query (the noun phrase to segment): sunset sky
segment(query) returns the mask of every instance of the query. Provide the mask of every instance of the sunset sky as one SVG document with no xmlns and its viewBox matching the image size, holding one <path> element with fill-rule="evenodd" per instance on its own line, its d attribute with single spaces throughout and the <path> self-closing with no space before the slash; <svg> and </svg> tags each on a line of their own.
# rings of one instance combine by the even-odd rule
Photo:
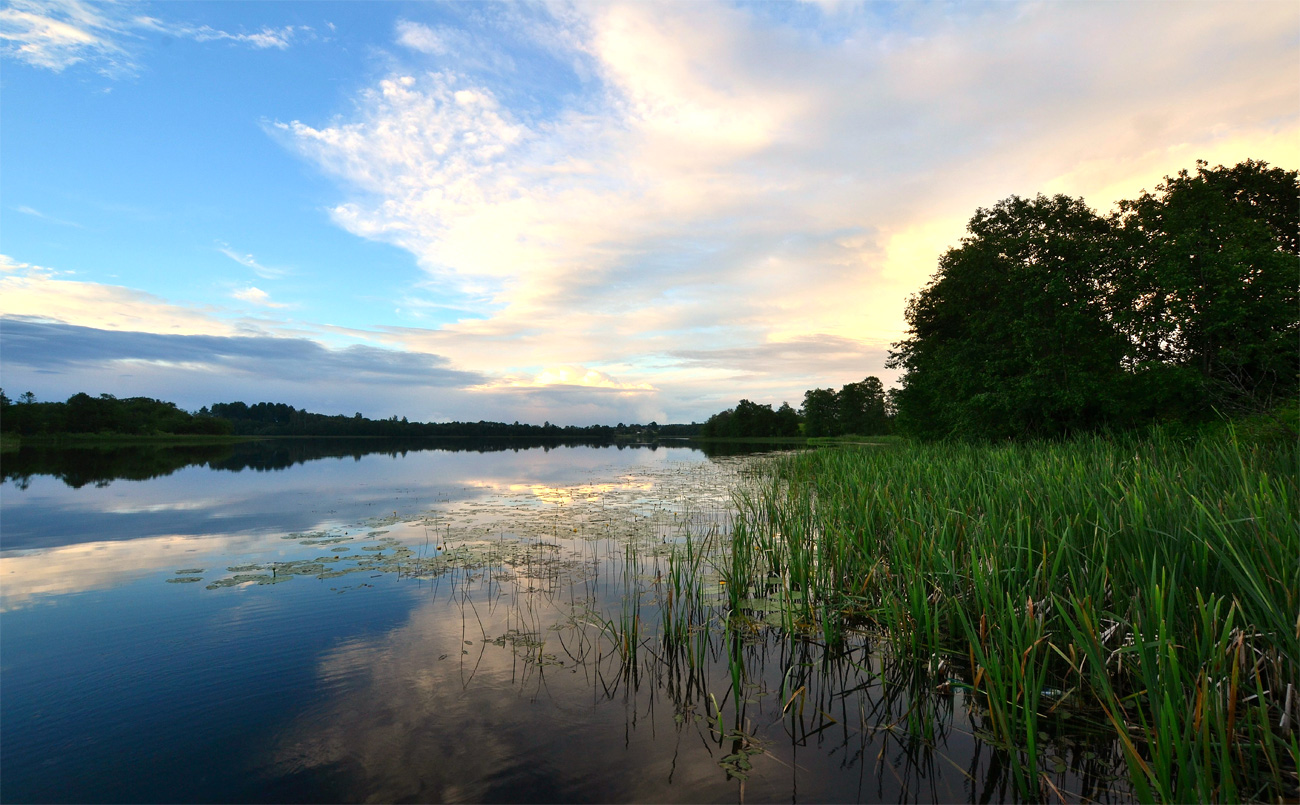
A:
<svg viewBox="0 0 1300 805">
<path fill-rule="evenodd" d="M 958 243 L 973 211 L 1013 194 L 1068 193 L 1104 212 L 1199 159 L 1230 165 L 1250 157 L 1291 169 L 1300 167 L 1300 3 L 1250 2 L 900 4 L 642 2 L 581 4 L 168 2 L 158 3 L 6 0 L 0 12 L 0 384 L 11 398 L 31 389 L 40 400 L 61 400 L 78 391 L 164 398 L 191 410 L 217 401 L 279 401 L 325 413 L 569 424 L 700 421 L 741 398 L 799 406 L 805 389 L 896 375 L 884 366 L 890 344 L 903 336 L 905 301 L 928 281 L 943 250 Z"/>
</svg>

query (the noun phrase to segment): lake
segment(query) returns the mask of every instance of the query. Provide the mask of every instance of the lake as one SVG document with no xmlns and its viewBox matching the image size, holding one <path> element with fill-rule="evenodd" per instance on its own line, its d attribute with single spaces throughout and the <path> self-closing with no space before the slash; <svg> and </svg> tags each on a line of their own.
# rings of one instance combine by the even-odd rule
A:
<svg viewBox="0 0 1300 805">
<path fill-rule="evenodd" d="M 782 635 L 759 601 L 744 613 L 725 611 L 720 566 L 730 522 L 731 492 L 752 482 L 765 454 L 709 455 L 689 446 L 448 446 L 443 450 L 354 442 L 277 441 L 213 447 L 6 453 L 0 499 L 0 767 L 0 800 L 15 802 L 365 801 L 680 802 L 745 801 L 982 801 L 1011 799 L 1003 754 L 982 742 L 980 721 L 961 690 L 937 692 L 865 634 L 834 648 Z M 1048 761 L 1056 782 L 1084 797 L 1106 797 L 1118 756 L 1100 747 Z M 673 591 L 685 568 L 700 594 L 688 619 Z"/>
</svg>

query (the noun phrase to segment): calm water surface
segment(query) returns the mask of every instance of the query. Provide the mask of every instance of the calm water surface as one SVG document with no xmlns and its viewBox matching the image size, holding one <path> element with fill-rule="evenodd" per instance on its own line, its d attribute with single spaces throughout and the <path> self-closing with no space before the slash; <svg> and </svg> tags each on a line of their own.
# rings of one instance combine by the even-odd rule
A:
<svg viewBox="0 0 1300 805">
<path fill-rule="evenodd" d="M 748 629 L 701 633 L 687 654 L 667 652 L 658 636 L 673 548 L 727 534 L 730 489 L 748 482 L 759 456 L 711 457 L 687 447 L 565 447 L 484 452 L 461 450 L 365 452 L 366 447 L 271 444 L 161 455 L 155 452 L 7 455 L 0 514 L 0 770 L 0 799 L 6 802 L 371 801 L 984 801 L 1010 798 L 1000 755 L 981 744 L 961 692 L 938 697 L 910 686 L 866 640 L 833 655 L 814 642 L 785 639 L 756 620 Z M 1078 775 L 1090 761 L 1083 752 L 1059 759 L 1057 783 L 1087 794 L 1097 778 Z M 638 630 L 620 647 L 620 622 Z M 703 585 L 720 584 L 705 562 Z"/>
</svg>

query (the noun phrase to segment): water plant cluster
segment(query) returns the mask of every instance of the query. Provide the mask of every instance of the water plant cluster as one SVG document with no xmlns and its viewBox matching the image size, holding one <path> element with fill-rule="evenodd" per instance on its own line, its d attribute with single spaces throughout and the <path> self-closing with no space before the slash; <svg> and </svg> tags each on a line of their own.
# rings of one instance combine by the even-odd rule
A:
<svg viewBox="0 0 1300 805">
<path fill-rule="evenodd" d="M 1120 748 L 1134 795 L 1148 801 L 1283 800 L 1297 796 L 1297 722 L 1300 718 L 1300 503 L 1295 443 L 1243 444 L 1230 430 L 1194 441 L 1088 438 L 1066 443 L 997 445 L 913 444 L 900 448 L 850 448 L 810 451 L 767 463 L 765 481 L 738 492 L 739 513 L 721 570 L 731 612 L 753 614 L 828 647 L 850 643 L 864 630 L 887 643 L 887 655 L 922 663 L 934 690 L 960 690 L 975 705 L 984 740 L 1005 751 L 1017 796 L 1034 799 L 1055 794 L 1043 745 L 1062 733 L 1099 735 Z M 664 621 L 665 642 L 689 646 L 690 629 L 670 610 Z M 695 562 L 689 551 L 674 558 L 674 567 Z M 691 583 L 673 579 L 680 592 L 692 593 Z"/>
</svg>

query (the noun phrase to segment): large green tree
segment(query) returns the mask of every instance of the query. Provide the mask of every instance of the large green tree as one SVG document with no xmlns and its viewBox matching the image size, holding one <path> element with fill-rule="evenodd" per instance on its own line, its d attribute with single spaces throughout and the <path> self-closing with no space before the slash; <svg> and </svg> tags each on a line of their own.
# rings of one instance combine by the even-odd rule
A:
<svg viewBox="0 0 1300 805">
<path fill-rule="evenodd" d="M 806 436 L 813 437 L 833 436 L 839 434 L 838 397 L 833 388 L 811 389 L 806 391 L 802 408 Z"/>
<path fill-rule="evenodd" d="M 1116 225 L 1114 307 L 1116 320 L 1131 343 L 1127 364 L 1143 389 L 1139 403 L 1152 415 L 1167 417 L 1202 417 L 1214 409 L 1231 414 L 1264 409 L 1296 395 L 1300 358 L 1300 298 L 1296 295 L 1300 271 L 1300 195 L 1297 172 L 1268 167 L 1267 163 L 1249 160 L 1230 168 L 1198 162 L 1195 175 L 1185 170 L 1132 201 L 1121 201 L 1112 222 Z"/>
<path fill-rule="evenodd" d="M 1120 201 L 1115 213 L 1102 220 L 1080 200 L 1063 196 L 1007 199 L 973 217 L 961 246 L 944 253 L 932 282 L 908 302 L 908 336 L 896 345 L 889 365 L 906 370 L 894 397 L 899 428 L 922 436 L 1052 436 L 1106 425 L 1133 426 L 1156 420 L 1194 420 L 1213 415 L 1262 411 L 1282 402 L 1294 403 L 1300 384 L 1300 188 L 1296 173 L 1249 160 L 1229 169 L 1198 163 L 1195 175 L 1183 171 L 1132 201 Z"/>
<path fill-rule="evenodd" d="M 1031 200 L 1013 196 L 975 214 L 961 245 L 944 254 L 931 284 L 910 300 L 906 314 L 910 326 L 907 338 L 896 344 L 888 365 L 906 370 L 896 396 L 899 424 L 907 431 L 926 436 L 966 435 L 991 437 L 1059 435 L 1103 424 L 1113 410 L 1125 341 L 1109 317 L 1107 288 L 1111 285 L 1104 257 L 1112 226 L 1076 198 L 1040 195 Z"/>
<path fill-rule="evenodd" d="M 836 396 L 836 406 L 840 433 L 863 435 L 874 435 L 888 433 L 889 425 L 885 391 L 881 382 L 876 376 L 868 376 L 863 381 L 844 385 Z"/>
</svg>

